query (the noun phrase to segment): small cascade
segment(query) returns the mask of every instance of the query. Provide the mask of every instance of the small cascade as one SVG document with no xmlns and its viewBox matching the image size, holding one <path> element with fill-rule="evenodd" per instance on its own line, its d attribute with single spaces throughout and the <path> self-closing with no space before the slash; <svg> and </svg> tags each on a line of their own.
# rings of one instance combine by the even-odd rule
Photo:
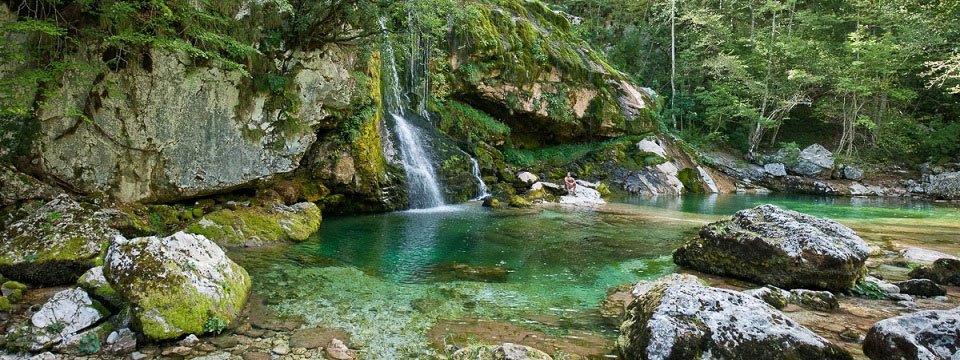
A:
<svg viewBox="0 0 960 360">
<path fill-rule="evenodd" d="M 435 170 L 431 162 L 427 148 L 426 137 L 420 130 L 408 121 L 404 109 L 410 105 L 403 100 L 400 81 L 396 66 L 394 52 L 391 44 L 387 40 L 384 44 L 384 69 L 389 77 L 385 80 L 389 81 L 389 94 L 385 94 L 385 110 L 395 122 L 395 132 L 399 141 L 401 159 L 406 175 L 411 209 L 423 209 L 443 206 L 444 202 L 440 189 Z M 380 22 L 382 28 L 385 28 L 384 21 L 381 17 Z"/>
<path fill-rule="evenodd" d="M 476 178 L 479 187 L 477 199 L 483 199 L 490 195 L 488 192 L 488 188 L 483 179 L 482 178 L 479 165 L 476 159 L 470 156 L 470 160 L 472 164 L 472 175 Z"/>
</svg>

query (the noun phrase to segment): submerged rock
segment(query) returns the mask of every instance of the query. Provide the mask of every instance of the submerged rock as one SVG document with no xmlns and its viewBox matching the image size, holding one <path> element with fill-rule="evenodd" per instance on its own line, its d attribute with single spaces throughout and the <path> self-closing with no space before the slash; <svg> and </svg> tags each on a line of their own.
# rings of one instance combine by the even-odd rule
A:
<svg viewBox="0 0 960 360">
<path fill-rule="evenodd" d="M 627 320 L 621 325 L 617 348 L 622 358 L 651 360 L 674 359 L 852 359 L 846 351 L 815 334 L 757 298 L 735 291 L 704 286 L 693 276 L 676 274 L 657 281 L 636 286 L 633 291 L 637 298 L 630 306 Z"/>
<path fill-rule="evenodd" d="M 119 232 L 109 227 L 106 218 L 93 209 L 86 208 L 66 195 L 60 195 L 40 208 L 33 214 L 13 224 L 5 230 L 0 238 L 0 273 L 12 279 L 45 286 L 72 284 L 87 270 L 97 265 L 99 259 L 109 242 Z"/>
<path fill-rule="evenodd" d="M 136 329 L 149 338 L 156 340 L 173 339 L 185 334 L 200 334 L 219 331 L 237 316 L 244 304 L 251 286 L 250 279 L 246 271 L 228 258 L 218 246 L 203 236 L 179 232 L 166 238 L 148 237 L 127 240 L 119 236 L 108 250 L 104 266 L 104 273 L 107 279 L 124 299 L 130 303 Z"/>
<path fill-rule="evenodd" d="M 938 310 L 922 311 L 879 321 L 869 330 L 863 343 L 863 350 L 865 355 L 874 360 L 900 360 L 955 359 L 960 357 L 960 309 Z"/>
<path fill-rule="evenodd" d="M 91 327 L 107 317 L 109 313 L 104 307 L 89 297 L 87 293 L 78 288 L 61 291 L 53 295 L 37 312 L 33 314 L 28 322 L 16 328 L 7 336 L 8 346 L 12 348 L 33 351 L 41 351 L 57 344 L 78 341 L 78 336 L 82 331 Z"/>
<path fill-rule="evenodd" d="M 762 205 L 757 207 L 737 212 L 732 219 L 706 225 L 701 229 L 698 237 L 687 243 L 674 252 L 673 259 L 676 264 L 712 274 L 730 276 L 789 289 L 796 288 L 811 288 L 841 291 L 851 288 L 864 271 L 864 264 L 869 252 L 867 244 L 850 229 L 836 222 L 782 209 L 773 205 Z"/>
<path fill-rule="evenodd" d="M 318 230 L 322 220 L 321 210 L 313 203 L 305 202 L 289 206 L 281 204 L 275 204 L 264 207 L 248 207 L 220 210 L 206 215 L 188 228 L 187 232 L 202 235 L 224 246 L 253 246 L 265 243 L 290 240 L 295 241 L 302 241 Z"/>
<path fill-rule="evenodd" d="M 960 286 L 960 260 L 949 258 L 942 258 L 937 260 L 931 265 L 926 265 L 913 269 L 908 275 L 913 279 L 929 279 L 939 284 L 956 286 Z"/>
<path fill-rule="evenodd" d="M 542 351 L 527 346 L 510 343 L 494 346 L 488 345 L 472 346 L 458 350 L 452 357 L 453 360 L 553 360 L 550 356 Z"/>
<path fill-rule="evenodd" d="M 492 282 L 506 282 L 510 270 L 499 266 L 492 266 L 472 265 L 460 263 L 449 263 L 445 264 L 438 264 L 430 269 L 434 277 L 443 281 L 464 280 L 469 281 Z"/>
</svg>

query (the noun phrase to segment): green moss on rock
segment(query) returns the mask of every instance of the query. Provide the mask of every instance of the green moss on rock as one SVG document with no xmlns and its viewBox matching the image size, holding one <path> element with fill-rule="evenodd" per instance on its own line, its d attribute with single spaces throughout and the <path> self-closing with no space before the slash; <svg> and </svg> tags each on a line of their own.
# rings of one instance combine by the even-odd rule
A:
<svg viewBox="0 0 960 360">
<path fill-rule="evenodd" d="M 217 245 L 204 237 L 181 232 L 165 238 L 150 237 L 128 240 L 120 238 L 112 245 L 105 261 L 104 276 L 122 298 L 131 304 L 134 327 L 147 337 L 156 340 L 173 339 L 185 334 L 201 334 L 205 332 L 205 323 L 214 318 L 227 322 L 234 320 L 242 309 L 251 286 L 249 275 L 243 268 L 230 260 Z"/>
<path fill-rule="evenodd" d="M 61 195 L 41 207 L 34 213 L 8 227 L 0 239 L 0 271 L 9 278 L 39 285 L 61 285 L 73 283 L 88 269 L 96 265 L 110 240 L 119 233 L 108 225 L 104 215 L 89 207 L 76 202 L 66 195 Z"/>
<path fill-rule="evenodd" d="M 202 235 L 224 246 L 236 246 L 248 244 L 252 241 L 266 242 L 289 241 L 302 241 L 318 230 L 322 220 L 321 210 L 314 203 L 301 203 L 290 206 L 275 204 L 270 206 L 237 208 L 236 210 L 226 209 L 216 211 L 206 215 L 197 222 L 189 226 L 186 231 L 190 233 Z"/>
</svg>

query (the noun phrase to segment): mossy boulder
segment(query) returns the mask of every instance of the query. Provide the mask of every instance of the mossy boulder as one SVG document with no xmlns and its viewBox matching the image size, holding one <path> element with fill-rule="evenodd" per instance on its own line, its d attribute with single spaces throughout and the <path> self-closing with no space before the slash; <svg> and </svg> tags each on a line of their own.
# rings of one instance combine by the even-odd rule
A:
<svg viewBox="0 0 960 360">
<path fill-rule="evenodd" d="M 638 284 L 632 291 L 636 298 L 628 308 L 627 318 L 621 325 L 616 347 L 622 359 L 629 360 L 729 359 L 852 359 L 851 355 L 838 346 L 817 335 L 761 300 L 740 292 L 702 285 L 695 276 L 674 274 L 654 282 Z"/>
<path fill-rule="evenodd" d="M 23 298 L 24 293 L 28 287 L 26 285 L 16 281 L 5 281 L 0 287 L 0 295 L 4 296 L 12 303 L 16 303 L 20 302 Z"/>
<path fill-rule="evenodd" d="M 289 206 L 280 204 L 274 204 L 262 206 L 240 207 L 234 210 L 228 209 L 219 210 L 206 215 L 197 222 L 188 227 L 186 231 L 193 234 L 199 234 L 224 246 L 256 245 L 280 241 L 302 241 L 318 230 L 322 220 L 321 210 L 313 203 L 304 202 Z"/>
<path fill-rule="evenodd" d="M 145 237 L 128 240 L 120 237 L 111 246 L 104 261 L 104 274 L 108 282 L 130 306 L 134 328 L 148 338 L 155 340 L 173 339 L 186 334 L 200 334 L 222 330 L 223 326 L 236 318 L 246 301 L 251 285 L 249 276 L 244 269 L 229 259 L 221 248 L 204 236 L 179 232 L 166 238 Z"/>
<path fill-rule="evenodd" d="M 96 209 L 80 204 L 66 195 L 61 195 L 39 208 L 36 212 L 9 226 L 0 238 L 0 272 L 9 278 L 33 284 L 48 286 L 72 284 L 88 269 L 98 265 L 102 254 L 109 242 L 118 232 L 110 227 L 104 215 Z"/>
<path fill-rule="evenodd" d="M 676 264 L 712 274 L 729 276 L 788 289 L 807 288 L 840 291 L 849 290 L 865 272 L 864 264 L 869 254 L 867 244 L 851 229 L 836 222 L 782 209 L 773 205 L 763 205 L 737 212 L 732 219 L 705 225 L 700 231 L 698 237 L 686 243 L 674 252 L 673 259 Z"/>
</svg>

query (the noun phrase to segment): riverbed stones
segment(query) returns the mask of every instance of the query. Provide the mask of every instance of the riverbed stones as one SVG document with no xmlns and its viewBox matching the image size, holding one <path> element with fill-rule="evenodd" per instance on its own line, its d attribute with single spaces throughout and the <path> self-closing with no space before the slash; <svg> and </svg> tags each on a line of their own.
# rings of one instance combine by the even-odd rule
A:
<svg viewBox="0 0 960 360">
<path fill-rule="evenodd" d="M 33 314 L 28 322 L 13 330 L 7 337 L 8 346 L 14 349 L 22 349 L 32 351 L 40 351 L 60 343 L 76 341 L 77 335 L 109 316 L 109 312 L 101 305 L 94 300 L 84 291 L 78 288 L 71 288 L 56 293 Z"/>
<path fill-rule="evenodd" d="M 104 275 L 117 291 L 131 306 L 135 329 L 150 339 L 159 340 L 172 339 L 187 334 L 201 334 L 220 330 L 236 317 L 244 305 L 251 285 L 249 276 L 245 270 L 229 259 L 217 245 L 203 236 L 179 232 L 168 237 L 145 237 L 127 240 L 119 235 L 108 251 L 104 263 Z"/>
<path fill-rule="evenodd" d="M 9 278 L 28 283 L 46 286 L 72 284 L 87 270 L 95 266 L 109 242 L 118 232 L 110 227 L 105 217 L 95 209 L 80 204 L 66 195 L 61 195 L 40 207 L 37 211 L 7 228 L 0 237 L 0 273 Z"/>
<path fill-rule="evenodd" d="M 696 278 L 688 275 L 676 275 L 636 286 L 633 294 L 638 296 L 629 307 L 626 321 L 621 325 L 617 345 L 618 352 L 622 358 L 631 360 L 694 359 L 710 358 L 717 359 L 852 359 L 846 351 L 810 331 L 759 299 L 740 292 L 705 286 L 699 283 Z"/>
<path fill-rule="evenodd" d="M 879 321 L 868 332 L 863 343 L 863 353 L 873 360 L 896 360 L 955 359 L 960 357 L 960 308 L 950 310 L 930 310 L 917 312 Z"/>
<path fill-rule="evenodd" d="M 488 345 L 472 346 L 461 349 L 454 353 L 451 360 L 553 360 L 550 356 L 543 351 L 522 345 L 510 343 L 505 343 L 500 345 Z"/>
<path fill-rule="evenodd" d="M 330 340 L 330 341 L 324 349 L 324 353 L 328 359 L 337 360 L 352 360 L 356 358 L 355 354 L 340 340 L 335 338 Z"/>
<path fill-rule="evenodd" d="M 909 295 L 925 297 L 933 297 L 946 295 L 946 290 L 931 280 L 927 279 L 912 279 L 900 282 L 895 284 L 899 289 L 901 293 Z"/>
<path fill-rule="evenodd" d="M 676 264 L 712 274 L 729 276 L 788 289 L 803 288 L 842 291 L 851 288 L 864 271 L 864 265 L 869 253 L 867 245 L 854 231 L 836 222 L 782 209 L 773 205 L 762 205 L 754 208 L 739 211 L 730 219 L 706 225 L 699 231 L 699 236 L 683 245 L 673 253 L 673 259 Z"/>
<path fill-rule="evenodd" d="M 911 271 L 908 275 L 913 279 L 928 279 L 940 284 L 945 285 L 960 286 L 960 260 L 949 258 L 942 258 L 932 262 L 934 264 L 921 266 Z"/>
<path fill-rule="evenodd" d="M 783 309 L 789 304 L 794 304 L 812 310 L 828 312 L 837 310 L 839 307 L 839 303 L 836 297 L 832 293 L 825 291 L 817 291 L 802 289 L 795 289 L 788 291 L 770 285 L 760 288 L 742 291 L 743 293 L 762 300 L 777 309 Z"/>
</svg>

